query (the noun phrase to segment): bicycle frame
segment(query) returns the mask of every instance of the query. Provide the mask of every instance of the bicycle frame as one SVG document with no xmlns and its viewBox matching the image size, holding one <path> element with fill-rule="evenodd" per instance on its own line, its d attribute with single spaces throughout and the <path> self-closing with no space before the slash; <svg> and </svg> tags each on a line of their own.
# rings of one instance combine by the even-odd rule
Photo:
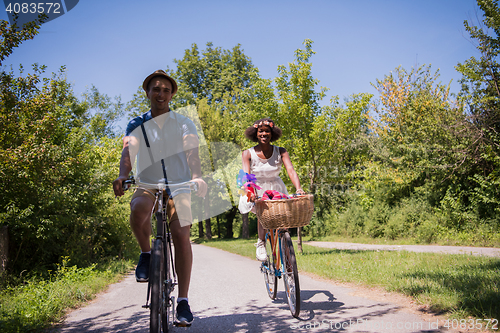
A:
<svg viewBox="0 0 500 333">
<path fill-rule="evenodd" d="M 265 238 L 266 247 L 270 244 L 270 252 L 267 252 L 268 259 L 261 264 L 261 272 L 264 273 L 264 277 L 269 297 L 274 300 L 277 295 L 277 280 L 283 278 L 285 286 L 285 292 L 292 315 L 298 318 L 300 311 L 300 289 L 295 256 L 291 239 L 287 228 L 281 228 L 277 229 L 271 229 L 266 231 L 266 240 Z"/>
<path fill-rule="evenodd" d="M 165 199 L 163 192 L 168 188 L 166 184 L 161 183 L 156 186 L 158 186 L 158 191 L 155 195 L 155 202 L 152 209 L 151 217 L 154 215 L 156 219 L 156 234 L 155 239 L 159 239 L 164 245 L 163 249 L 164 251 L 164 257 L 166 261 L 170 261 L 170 264 L 173 281 L 169 280 L 165 281 L 168 296 L 173 291 L 177 283 L 176 273 L 174 267 L 174 261 L 172 251 L 172 242 L 169 224 L 167 221 L 167 212 L 166 212 L 168 201 L 173 199 L 171 195 Z M 150 284 L 148 284 L 148 293 L 145 307 L 149 308 L 148 304 L 150 295 Z M 151 223 L 152 234 L 154 234 L 153 224 Z"/>
<path fill-rule="evenodd" d="M 267 233 L 270 238 L 270 242 L 272 246 L 272 251 L 273 255 L 276 259 L 276 268 L 275 273 L 280 279 L 281 277 L 281 268 L 284 263 L 283 262 L 283 256 L 281 242 L 280 233 L 284 232 L 285 229 L 271 229 L 267 231 Z"/>
</svg>

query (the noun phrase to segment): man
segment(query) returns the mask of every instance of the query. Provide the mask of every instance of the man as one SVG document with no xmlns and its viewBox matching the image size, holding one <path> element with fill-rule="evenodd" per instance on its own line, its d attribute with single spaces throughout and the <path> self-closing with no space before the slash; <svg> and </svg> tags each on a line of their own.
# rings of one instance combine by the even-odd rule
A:
<svg viewBox="0 0 500 333">
<path fill-rule="evenodd" d="M 201 178 L 201 167 L 198 149 L 199 143 L 195 125 L 191 120 L 169 109 L 169 103 L 177 91 L 177 83 L 162 70 L 157 70 L 144 80 L 143 87 L 151 105 L 151 110 L 129 122 L 123 142 L 119 176 L 112 184 L 116 196 L 123 196 L 122 182 L 127 180 L 137 156 L 137 178 L 143 182 L 156 183 L 165 177 L 169 183 L 178 183 L 191 180 L 198 185 L 197 196 L 204 197 L 208 186 Z M 180 193 L 170 200 L 167 213 L 175 251 L 175 267 L 178 277 L 177 321 L 182 326 L 189 326 L 193 319 L 188 302 L 188 294 L 192 264 L 192 252 L 190 240 L 190 228 L 192 221 L 189 193 Z M 137 282 L 148 282 L 151 247 L 150 249 L 151 233 L 150 216 L 154 203 L 154 191 L 138 189 L 131 199 L 130 225 L 142 251 L 135 273 Z"/>
</svg>

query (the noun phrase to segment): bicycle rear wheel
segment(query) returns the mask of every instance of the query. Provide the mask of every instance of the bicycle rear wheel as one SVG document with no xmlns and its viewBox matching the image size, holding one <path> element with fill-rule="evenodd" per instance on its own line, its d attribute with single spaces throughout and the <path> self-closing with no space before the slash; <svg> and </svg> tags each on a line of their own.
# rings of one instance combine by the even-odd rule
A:
<svg viewBox="0 0 500 333">
<path fill-rule="evenodd" d="M 281 234 L 281 239 L 282 259 L 283 265 L 282 269 L 286 295 L 292 316 L 298 317 L 300 313 L 300 290 L 298 273 L 295 254 L 292 241 L 289 233 L 286 231 Z"/>
<path fill-rule="evenodd" d="M 276 299 L 277 291 L 277 276 L 275 273 L 276 269 L 275 262 L 275 255 L 273 257 L 271 240 L 268 233 L 266 234 L 265 245 L 266 249 L 267 257 L 266 261 L 262 263 L 262 268 L 267 291 L 269 296 L 272 300 Z"/>
<path fill-rule="evenodd" d="M 165 301 L 165 268 L 163 244 L 161 239 L 156 239 L 154 242 L 151 254 L 150 275 L 149 279 L 151 286 L 150 320 L 150 333 L 160 333 L 163 325 L 163 328 L 166 333 L 164 324 L 167 320 L 166 316 Z"/>
</svg>

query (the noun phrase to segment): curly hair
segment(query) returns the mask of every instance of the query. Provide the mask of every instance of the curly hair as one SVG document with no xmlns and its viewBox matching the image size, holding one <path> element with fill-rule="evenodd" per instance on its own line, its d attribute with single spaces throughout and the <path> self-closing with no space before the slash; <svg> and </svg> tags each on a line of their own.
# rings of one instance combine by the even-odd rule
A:
<svg viewBox="0 0 500 333">
<path fill-rule="evenodd" d="M 274 121 L 269 118 L 261 118 L 263 119 L 256 120 L 253 124 L 252 126 L 248 127 L 245 131 L 245 136 L 250 140 L 254 142 L 258 142 L 257 135 L 257 131 L 259 127 L 264 126 L 269 126 L 271 129 L 271 142 L 274 141 L 278 140 L 281 136 L 282 135 L 282 131 L 279 127 L 275 126 L 275 125 Z"/>
</svg>

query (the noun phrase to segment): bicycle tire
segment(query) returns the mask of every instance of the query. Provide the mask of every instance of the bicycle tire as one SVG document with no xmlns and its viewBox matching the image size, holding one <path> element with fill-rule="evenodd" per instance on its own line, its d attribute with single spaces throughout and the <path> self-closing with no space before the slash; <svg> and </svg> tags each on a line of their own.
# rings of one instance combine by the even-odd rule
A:
<svg viewBox="0 0 500 333">
<path fill-rule="evenodd" d="M 293 244 L 289 233 L 286 231 L 281 234 L 282 260 L 283 264 L 282 268 L 283 274 L 282 274 L 285 287 L 285 292 L 292 316 L 298 318 L 300 313 L 300 289 L 298 273 L 295 254 Z"/>
<path fill-rule="evenodd" d="M 266 261 L 262 263 L 263 268 L 264 278 L 268 295 L 272 300 L 275 300 L 277 295 L 277 279 L 275 261 L 275 257 L 272 252 L 271 240 L 268 233 L 267 235 L 266 233 L 265 244 L 267 257 Z"/>
<path fill-rule="evenodd" d="M 165 284 L 164 257 L 163 244 L 161 239 L 156 239 L 153 244 L 151 255 L 150 274 L 151 292 L 150 315 L 150 333 L 161 333 L 163 324 L 166 320 L 165 315 Z"/>
<path fill-rule="evenodd" d="M 165 294 L 164 298 L 165 302 L 165 314 L 163 322 L 162 320 L 163 325 L 163 329 L 164 333 L 168 332 L 169 328 L 170 314 L 172 314 L 172 323 L 174 320 L 174 314 L 173 312 L 174 302 L 170 296 L 173 291 L 174 285 L 172 277 L 171 262 L 171 249 L 167 241 L 165 248 L 165 254 L 164 258 L 165 266 Z"/>
</svg>

